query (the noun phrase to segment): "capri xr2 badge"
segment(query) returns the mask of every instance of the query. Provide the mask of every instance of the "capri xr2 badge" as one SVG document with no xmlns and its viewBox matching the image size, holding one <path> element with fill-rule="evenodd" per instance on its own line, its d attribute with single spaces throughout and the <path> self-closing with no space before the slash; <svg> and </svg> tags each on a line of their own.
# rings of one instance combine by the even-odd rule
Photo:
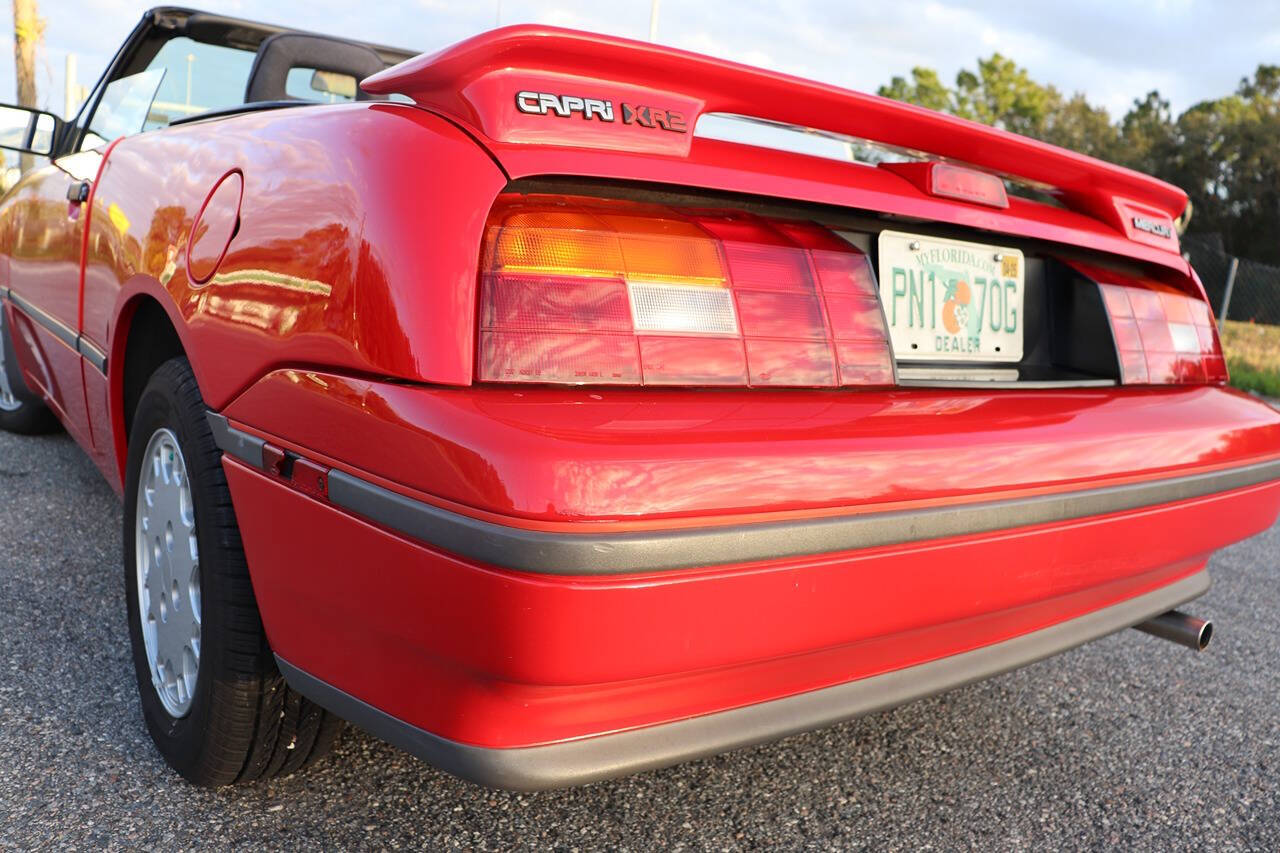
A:
<svg viewBox="0 0 1280 853">
<path fill-rule="evenodd" d="M 681 133 L 687 133 L 687 122 L 683 114 L 677 111 L 647 105 L 621 102 L 617 111 L 612 100 L 530 91 L 521 91 L 516 94 L 516 105 L 521 112 L 529 114 L 551 115 L 563 118 L 577 117 L 583 120 L 593 120 L 652 128 Z"/>
</svg>

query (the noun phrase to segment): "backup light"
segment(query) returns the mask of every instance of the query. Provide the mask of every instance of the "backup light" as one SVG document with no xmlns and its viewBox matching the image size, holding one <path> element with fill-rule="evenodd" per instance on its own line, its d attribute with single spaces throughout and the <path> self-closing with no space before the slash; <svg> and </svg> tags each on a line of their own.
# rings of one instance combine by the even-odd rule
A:
<svg viewBox="0 0 1280 853">
<path fill-rule="evenodd" d="M 720 210 L 684 211 L 657 205 L 564 196 L 512 195 L 501 198 L 490 217 L 481 268 L 478 374 L 482 381 L 593 384 L 827 387 L 894 384 L 893 365 L 873 274 L 866 256 L 833 233 L 812 223 L 775 221 L 740 212 Z"/>
</svg>

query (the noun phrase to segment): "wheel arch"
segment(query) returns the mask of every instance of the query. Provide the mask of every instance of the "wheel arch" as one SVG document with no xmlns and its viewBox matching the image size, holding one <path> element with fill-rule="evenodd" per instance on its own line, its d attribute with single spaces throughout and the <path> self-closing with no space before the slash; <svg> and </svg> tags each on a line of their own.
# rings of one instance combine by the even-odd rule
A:
<svg viewBox="0 0 1280 853">
<path fill-rule="evenodd" d="M 124 483 L 129 437 L 134 411 L 148 380 L 158 367 L 170 359 L 179 356 L 191 358 L 186 333 L 186 323 L 166 291 L 155 281 L 154 290 L 139 282 L 122 292 L 108 362 L 109 410 L 114 453 L 120 476 L 120 483 Z M 192 358 L 192 367 L 200 386 L 199 369 Z"/>
</svg>

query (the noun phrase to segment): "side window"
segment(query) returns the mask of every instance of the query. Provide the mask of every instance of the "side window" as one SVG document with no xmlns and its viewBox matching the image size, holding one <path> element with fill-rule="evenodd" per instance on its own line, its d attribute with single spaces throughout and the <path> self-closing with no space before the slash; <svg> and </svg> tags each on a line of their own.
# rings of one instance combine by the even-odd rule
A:
<svg viewBox="0 0 1280 853">
<path fill-rule="evenodd" d="M 202 43 L 183 36 L 167 41 L 148 65 L 148 70 L 164 69 L 166 74 L 144 128 L 148 130 L 166 126 L 174 120 L 210 111 L 243 104 L 246 85 L 255 55 L 253 51 Z"/>
<path fill-rule="evenodd" d="M 134 134 L 142 130 L 154 103 L 157 91 L 165 75 L 164 69 L 153 69 L 112 81 L 106 88 L 95 110 L 80 150 L 96 148 L 118 137 Z"/>
<path fill-rule="evenodd" d="M 167 126 L 176 119 L 243 104 L 246 83 L 255 55 L 254 51 L 203 43 L 183 36 L 173 38 L 163 44 L 144 71 L 110 82 L 93 113 L 80 148 L 84 150 L 98 147 L 118 137 Z"/>
</svg>

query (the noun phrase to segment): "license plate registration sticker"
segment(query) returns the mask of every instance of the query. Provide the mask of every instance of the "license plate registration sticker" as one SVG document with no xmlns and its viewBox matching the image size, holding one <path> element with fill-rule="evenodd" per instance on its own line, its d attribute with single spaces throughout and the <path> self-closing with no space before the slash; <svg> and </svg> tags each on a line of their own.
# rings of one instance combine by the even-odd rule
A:
<svg viewBox="0 0 1280 853">
<path fill-rule="evenodd" d="M 896 359 L 963 362 L 1017 362 L 1023 357 L 1023 310 L 1025 283 L 1025 258 L 1020 250 L 884 230 L 879 236 L 879 287 Z"/>
</svg>

